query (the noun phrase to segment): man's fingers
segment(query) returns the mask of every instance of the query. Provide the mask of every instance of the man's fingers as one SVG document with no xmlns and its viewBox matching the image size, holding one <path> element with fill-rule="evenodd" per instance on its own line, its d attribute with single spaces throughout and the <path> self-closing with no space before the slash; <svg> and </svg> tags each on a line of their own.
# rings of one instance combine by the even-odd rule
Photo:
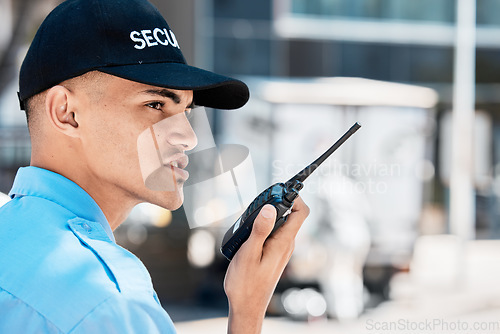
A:
<svg viewBox="0 0 500 334">
<path fill-rule="evenodd" d="M 268 259 L 264 261 L 270 265 L 272 265 L 276 260 L 277 255 L 280 259 L 276 264 L 280 266 L 287 263 L 290 258 L 293 251 L 294 250 L 295 238 L 302 224 L 309 213 L 309 208 L 299 196 L 295 201 L 292 210 L 285 223 L 270 236 L 265 246 L 264 253 L 274 254 L 274 256 L 267 258 Z"/>
<path fill-rule="evenodd" d="M 260 261 L 262 256 L 262 252 L 266 241 L 274 227 L 276 219 L 276 210 L 273 206 L 268 204 L 262 208 L 254 222 L 250 236 L 237 253 L 237 257 L 244 257 L 248 260 L 253 260 Z M 292 213 L 288 216 L 287 220 L 271 237 L 272 240 L 270 245 L 266 245 L 266 247 L 281 249 L 281 253 L 285 254 L 285 257 L 289 257 L 289 253 L 293 250 L 294 239 L 303 222 L 309 213 L 309 208 L 299 196 L 295 201 L 292 209 Z"/>
<path fill-rule="evenodd" d="M 260 260 L 262 253 L 262 248 L 265 241 L 271 232 L 274 226 L 276 219 L 276 210 L 273 205 L 267 204 L 262 208 L 254 222 L 251 233 L 247 241 L 243 244 L 238 253 L 243 252 L 253 255 Z M 256 251 L 256 249 L 260 249 L 260 251 Z"/>
<path fill-rule="evenodd" d="M 272 235 L 278 238 L 283 238 L 286 240 L 293 240 L 297 234 L 304 221 L 309 214 L 310 210 L 308 206 L 304 202 L 300 196 L 295 199 L 294 204 L 292 208 L 292 213 L 287 217 L 287 221 Z"/>
</svg>

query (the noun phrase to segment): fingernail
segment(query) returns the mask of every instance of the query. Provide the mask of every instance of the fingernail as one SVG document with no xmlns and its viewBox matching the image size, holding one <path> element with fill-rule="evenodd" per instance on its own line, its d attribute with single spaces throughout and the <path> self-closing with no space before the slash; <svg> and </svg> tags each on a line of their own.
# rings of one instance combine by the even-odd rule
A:
<svg viewBox="0 0 500 334">
<path fill-rule="evenodd" d="M 262 208 L 261 213 L 261 215 L 265 218 L 272 218 L 273 216 L 273 212 L 274 208 L 270 205 L 266 205 Z"/>
</svg>

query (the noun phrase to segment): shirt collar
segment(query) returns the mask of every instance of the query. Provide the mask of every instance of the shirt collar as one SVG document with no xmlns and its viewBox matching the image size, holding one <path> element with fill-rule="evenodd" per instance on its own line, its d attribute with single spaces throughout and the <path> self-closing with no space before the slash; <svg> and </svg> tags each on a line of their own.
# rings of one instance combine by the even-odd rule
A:
<svg viewBox="0 0 500 334">
<path fill-rule="evenodd" d="M 87 220 L 98 222 L 103 228 L 110 239 L 115 243 L 115 240 L 109 224 L 103 212 L 91 196 L 74 182 L 59 174 L 40 168 L 31 166 L 25 167 L 19 169 L 15 178 L 13 186 L 9 194 L 11 198 L 26 196 L 34 196 L 44 198 L 54 202 L 62 206 L 76 215 Z"/>
</svg>

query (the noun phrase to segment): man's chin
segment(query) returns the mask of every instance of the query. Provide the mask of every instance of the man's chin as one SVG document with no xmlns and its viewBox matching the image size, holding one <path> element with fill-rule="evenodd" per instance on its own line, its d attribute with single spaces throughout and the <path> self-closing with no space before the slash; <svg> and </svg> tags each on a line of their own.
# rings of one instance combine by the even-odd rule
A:
<svg viewBox="0 0 500 334">
<path fill-rule="evenodd" d="M 170 210 L 171 211 L 179 209 L 182 206 L 184 198 L 182 193 L 182 195 L 177 199 L 179 200 L 172 203 L 168 206 L 170 206 L 169 208 L 167 207 L 161 206 L 163 207 Z"/>
<path fill-rule="evenodd" d="M 154 193 L 148 201 L 149 202 L 171 211 L 178 209 L 183 203 L 184 199 L 184 195 L 182 185 L 175 191 L 154 191 Z"/>
</svg>

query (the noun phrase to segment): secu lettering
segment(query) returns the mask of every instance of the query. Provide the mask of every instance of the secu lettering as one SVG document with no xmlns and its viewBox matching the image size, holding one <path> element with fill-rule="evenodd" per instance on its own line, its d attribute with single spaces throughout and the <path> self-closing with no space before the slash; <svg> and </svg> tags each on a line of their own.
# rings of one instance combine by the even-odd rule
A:
<svg viewBox="0 0 500 334">
<path fill-rule="evenodd" d="M 166 46 L 170 45 L 174 47 L 180 48 L 173 32 L 165 28 L 161 29 L 160 28 L 156 28 L 152 30 L 131 31 L 130 35 L 130 39 L 137 44 L 134 45 L 134 48 L 139 49 L 143 49 L 147 46 L 148 47 L 152 47 L 160 45 Z"/>
</svg>

